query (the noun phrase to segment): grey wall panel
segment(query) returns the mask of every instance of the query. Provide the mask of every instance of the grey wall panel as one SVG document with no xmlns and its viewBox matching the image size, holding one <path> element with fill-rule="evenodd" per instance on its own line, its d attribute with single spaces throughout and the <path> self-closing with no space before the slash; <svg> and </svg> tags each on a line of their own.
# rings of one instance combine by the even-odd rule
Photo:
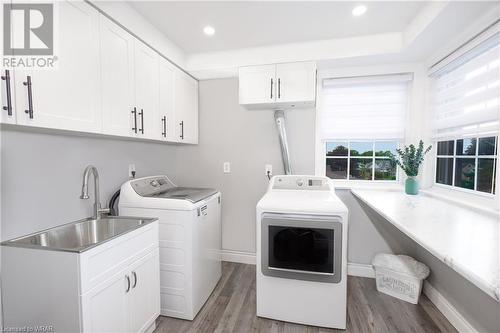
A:
<svg viewBox="0 0 500 333">
<path fill-rule="evenodd" d="M 2 179 L 1 196 L 2 209 L 1 216 L 2 240 L 8 239 L 75 220 L 90 216 L 93 202 L 93 181 L 91 181 L 91 197 L 88 201 L 79 199 L 82 183 L 83 172 L 88 163 L 97 166 L 100 175 L 101 195 L 101 203 L 106 206 L 110 197 L 128 178 L 128 164 L 135 163 L 138 176 L 168 173 L 173 164 L 174 154 L 173 146 L 148 142 L 127 141 L 100 137 L 71 136 L 30 130 L 1 129 L 1 175 Z"/>
</svg>

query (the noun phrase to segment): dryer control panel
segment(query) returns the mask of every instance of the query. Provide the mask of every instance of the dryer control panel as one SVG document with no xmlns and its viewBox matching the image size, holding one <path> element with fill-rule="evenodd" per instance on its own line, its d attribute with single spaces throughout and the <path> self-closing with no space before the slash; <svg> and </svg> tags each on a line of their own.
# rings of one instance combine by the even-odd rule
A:
<svg viewBox="0 0 500 333">
<path fill-rule="evenodd" d="M 292 190 L 311 190 L 328 191 L 332 190 L 331 182 L 330 182 L 329 178 L 318 176 L 313 176 L 286 175 L 282 176 L 277 176 L 273 177 L 272 182 L 271 189 Z"/>
</svg>

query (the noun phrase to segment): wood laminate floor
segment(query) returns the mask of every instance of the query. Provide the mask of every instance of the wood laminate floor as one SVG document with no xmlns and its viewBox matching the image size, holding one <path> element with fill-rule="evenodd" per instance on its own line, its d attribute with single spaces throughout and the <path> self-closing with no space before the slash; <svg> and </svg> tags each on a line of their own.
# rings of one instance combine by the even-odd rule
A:
<svg viewBox="0 0 500 333">
<path fill-rule="evenodd" d="M 256 317 L 255 266 L 242 264 L 224 262 L 222 277 L 214 291 L 193 322 L 161 316 L 158 320 L 157 327 L 154 333 L 208 332 L 266 332 L 289 333 L 366 332 L 410 332 L 414 333 L 435 332 L 457 332 L 454 328 L 425 295 L 421 296 L 419 305 L 413 305 L 377 292 L 374 279 L 354 277 L 348 277 L 347 330 L 335 330 L 295 324 Z"/>
</svg>

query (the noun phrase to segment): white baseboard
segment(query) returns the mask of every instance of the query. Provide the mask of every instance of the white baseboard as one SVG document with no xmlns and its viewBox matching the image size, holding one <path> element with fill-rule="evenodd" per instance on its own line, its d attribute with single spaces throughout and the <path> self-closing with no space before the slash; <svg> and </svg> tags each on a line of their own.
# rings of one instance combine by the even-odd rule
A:
<svg viewBox="0 0 500 333">
<path fill-rule="evenodd" d="M 371 278 L 375 278 L 375 273 L 373 269 L 372 265 L 367 264 L 349 263 L 347 265 L 347 274 L 350 276 L 364 277 Z"/>
<path fill-rule="evenodd" d="M 466 320 L 446 298 L 436 289 L 429 283 L 425 281 L 423 287 L 423 292 L 429 299 L 448 320 L 459 332 L 470 333 L 478 333 L 478 331 Z"/>
<path fill-rule="evenodd" d="M 234 251 L 230 250 L 221 250 L 221 257 L 222 261 L 241 263 L 247 264 L 251 264 L 255 265 L 256 264 L 256 260 L 255 253 L 251 252 Z"/>
</svg>

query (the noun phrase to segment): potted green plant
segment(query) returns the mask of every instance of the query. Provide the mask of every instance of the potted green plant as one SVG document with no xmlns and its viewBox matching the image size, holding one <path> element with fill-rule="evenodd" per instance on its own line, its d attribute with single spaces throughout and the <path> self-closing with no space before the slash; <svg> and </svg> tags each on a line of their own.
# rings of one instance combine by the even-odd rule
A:
<svg viewBox="0 0 500 333">
<path fill-rule="evenodd" d="M 419 188 L 417 177 L 419 169 L 419 166 L 423 163 L 425 154 L 426 154 L 431 150 L 432 146 L 428 146 L 424 151 L 424 144 L 421 139 L 417 148 L 412 144 L 403 148 L 405 149 L 396 149 L 398 157 L 393 154 L 390 156 L 393 162 L 397 164 L 404 171 L 407 176 L 405 183 L 405 193 L 407 194 L 414 195 L 418 194 Z"/>
</svg>

